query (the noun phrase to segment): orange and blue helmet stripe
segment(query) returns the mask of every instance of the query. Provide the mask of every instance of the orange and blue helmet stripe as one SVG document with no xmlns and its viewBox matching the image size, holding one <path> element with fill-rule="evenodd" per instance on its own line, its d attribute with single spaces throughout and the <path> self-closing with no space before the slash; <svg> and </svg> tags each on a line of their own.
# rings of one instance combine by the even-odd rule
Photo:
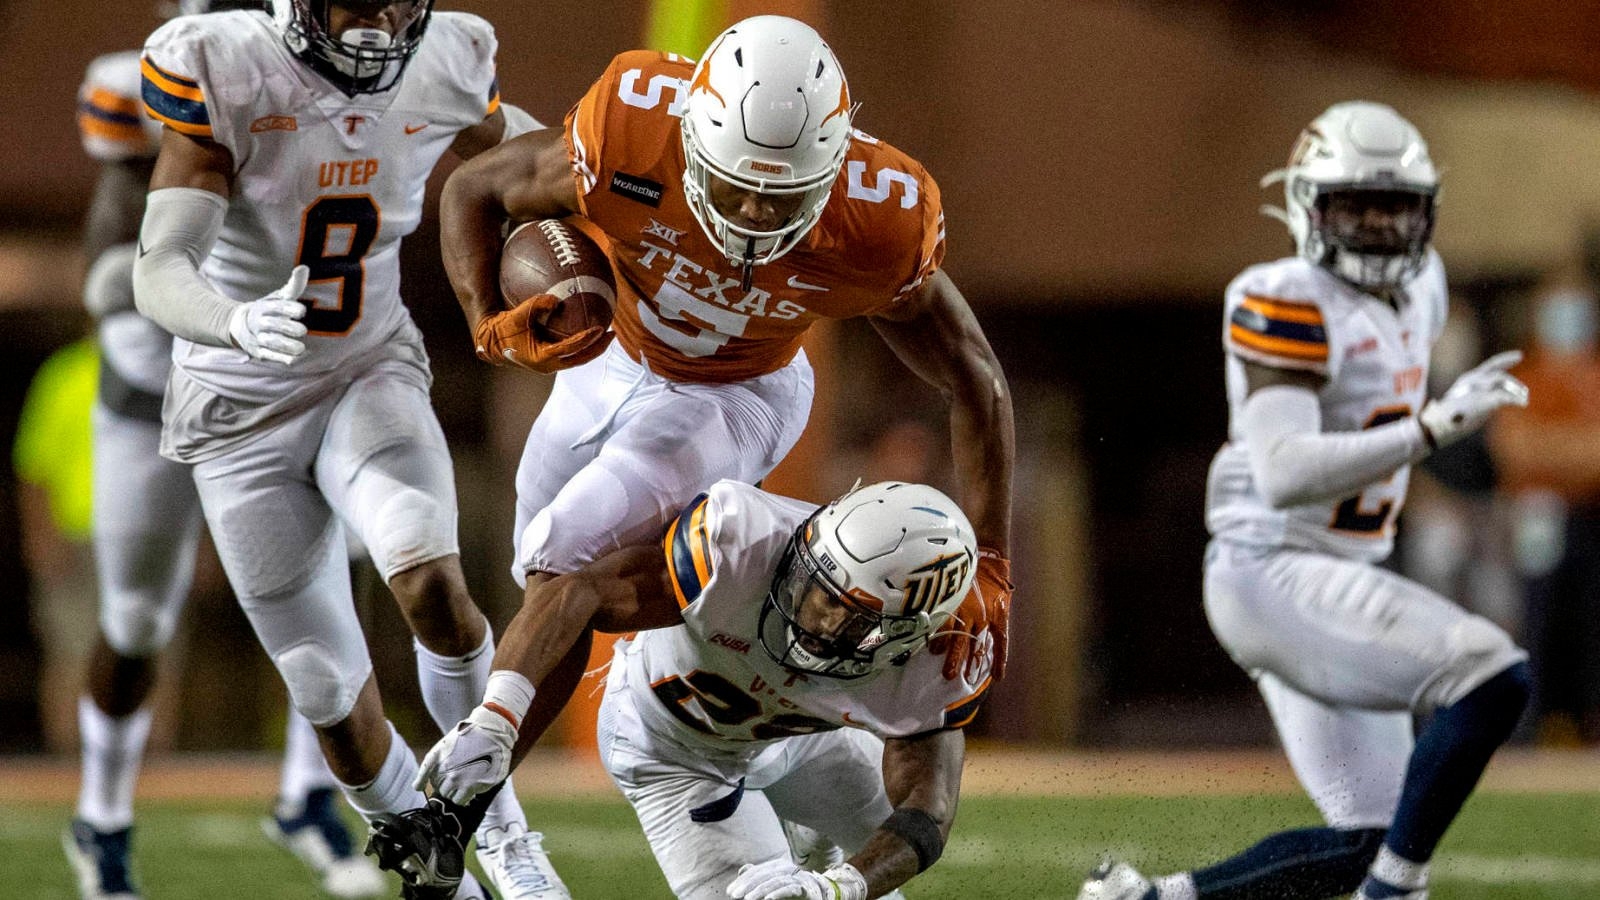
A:
<svg viewBox="0 0 1600 900">
<path fill-rule="evenodd" d="M 1328 341 L 1322 314 L 1316 304 L 1247 295 L 1231 315 L 1229 321 L 1229 338 L 1239 347 L 1269 356 L 1284 358 L 1302 363 L 1325 363 L 1328 357 Z"/>
<path fill-rule="evenodd" d="M 705 520 L 709 497 L 703 492 L 683 509 L 669 526 L 664 541 L 664 548 L 676 598 L 681 608 L 686 608 L 697 600 L 712 575 L 712 565 Z"/>
<path fill-rule="evenodd" d="M 174 130 L 187 135 L 208 138 L 212 136 L 212 127 L 202 91 L 196 81 L 161 69 L 146 56 L 141 59 L 142 84 L 141 91 L 147 113 Z"/>
</svg>

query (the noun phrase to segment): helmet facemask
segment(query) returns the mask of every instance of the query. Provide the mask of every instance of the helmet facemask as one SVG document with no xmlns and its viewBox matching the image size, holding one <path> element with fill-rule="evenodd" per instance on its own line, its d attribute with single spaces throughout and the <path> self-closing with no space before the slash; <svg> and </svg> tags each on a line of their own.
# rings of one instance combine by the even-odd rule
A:
<svg viewBox="0 0 1600 900">
<path fill-rule="evenodd" d="M 936 626 L 926 611 L 904 616 L 884 615 L 879 601 L 860 590 L 844 590 L 830 578 L 806 538 L 812 531 L 811 519 L 791 537 L 763 606 L 759 627 L 760 643 L 777 663 L 800 673 L 850 680 L 870 675 L 900 660 L 911 650 L 923 644 Z"/>
<path fill-rule="evenodd" d="M 814 30 L 800 21 L 780 16 L 758 16 L 736 23 L 715 40 L 695 68 L 681 114 L 681 138 L 685 159 L 685 201 L 710 240 L 734 266 L 741 267 L 748 286 L 754 266 L 771 263 L 798 245 L 818 222 L 844 163 L 851 136 L 852 107 L 847 84 L 831 49 Z M 717 204 L 718 181 L 732 190 L 764 195 L 776 208 L 793 211 L 781 222 L 754 227 L 736 222 L 737 212 Z"/>
<path fill-rule="evenodd" d="M 1370 291 L 1395 289 L 1419 272 L 1425 260 L 1434 225 L 1434 188 L 1430 186 L 1381 187 L 1370 185 L 1321 185 L 1299 182 L 1312 196 L 1306 205 L 1312 239 L 1320 244 L 1321 264 L 1358 287 Z"/>
<path fill-rule="evenodd" d="M 1264 207 L 1262 211 L 1285 222 L 1300 256 L 1363 291 L 1384 295 L 1414 277 L 1425 264 L 1432 235 L 1440 180 L 1425 142 L 1416 128 L 1388 106 L 1365 101 L 1350 101 L 1332 105 L 1303 130 L 1295 144 L 1286 167 L 1269 173 L 1261 182 L 1263 187 L 1283 182 L 1286 208 Z"/>
<path fill-rule="evenodd" d="M 395 0 L 391 2 L 368 2 L 358 0 L 274 0 L 275 18 L 291 51 L 348 96 L 387 91 L 398 83 L 406 65 L 419 47 L 431 15 L 433 0 Z M 351 11 L 391 12 L 394 34 L 377 27 L 350 27 L 335 35 L 330 31 L 331 9 L 334 4 Z"/>
<path fill-rule="evenodd" d="M 682 137 L 686 161 L 684 190 L 687 203 L 709 238 L 732 264 L 747 268 L 770 263 L 793 249 L 820 219 L 843 161 L 849 141 L 840 140 L 836 160 L 827 169 L 801 181 L 785 181 L 773 178 L 754 178 L 722 168 L 703 150 L 696 136 L 693 120 L 686 116 L 682 123 Z M 712 200 L 713 179 L 718 179 L 738 189 L 783 198 L 797 197 L 799 202 L 795 212 L 776 228 L 765 231 L 742 227 L 723 214 Z"/>
</svg>

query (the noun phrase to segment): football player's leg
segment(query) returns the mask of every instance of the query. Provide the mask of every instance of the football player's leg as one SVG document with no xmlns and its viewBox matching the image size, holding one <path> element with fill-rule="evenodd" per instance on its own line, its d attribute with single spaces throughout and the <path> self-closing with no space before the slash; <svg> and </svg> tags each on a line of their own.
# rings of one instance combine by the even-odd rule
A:
<svg viewBox="0 0 1600 900">
<path fill-rule="evenodd" d="M 326 893 L 337 898 L 371 897 L 384 891 L 386 885 L 376 866 L 358 853 L 354 841 L 341 817 L 338 785 L 323 756 L 314 727 L 291 707 L 287 712 L 286 745 L 278 797 L 271 814 L 260 820 L 264 833 L 311 870 Z"/>
<path fill-rule="evenodd" d="M 1279 553 L 1251 560 L 1234 552 L 1230 565 L 1207 567 L 1207 613 L 1224 646 L 1249 671 L 1270 671 L 1295 690 L 1328 704 L 1382 711 L 1438 712 L 1412 752 L 1393 823 L 1374 865 L 1396 888 L 1417 889 L 1426 883 L 1426 862 L 1495 749 L 1508 735 L 1526 700 L 1526 656 L 1498 627 L 1408 580 L 1373 566 L 1306 553 Z"/>
<path fill-rule="evenodd" d="M 726 900 L 726 889 L 744 865 L 789 857 L 788 844 L 778 817 L 762 792 L 746 788 L 745 773 L 732 763 L 722 768 L 677 746 L 651 742 L 638 720 L 625 674 L 614 668 L 600 712 L 597 734 L 602 763 L 633 808 L 652 851 L 674 895 L 682 900 Z"/>
<path fill-rule="evenodd" d="M 326 412 L 318 408 L 289 420 L 222 456 L 195 464 L 194 473 L 206 519 L 226 574 L 262 646 L 285 681 L 292 705 L 316 728 L 330 768 L 362 815 L 418 805 L 421 795 L 400 778 L 414 776 L 415 760 L 385 722 L 364 640 L 352 600 L 342 528 L 316 486 L 306 479 L 321 439 Z M 395 748 L 397 744 L 409 762 L 411 776 Z"/>
<path fill-rule="evenodd" d="M 152 716 L 145 705 L 153 684 L 158 656 L 170 641 L 191 582 L 200 524 L 199 505 L 188 469 L 158 456 L 160 423 L 122 415 L 97 404 L 93 411 L 94 493 L 93 536 L 100 603 L 98 637 L 91 652 L 86 690 L 78 705 L 82 777 L 73 826 L 64 841 L 87 895 L 134 892 L 128 865 L 135 785 Z"/>
<path fill-rule="evenodd" d="M 1411 742 L 1410 714 L 1403 712 L 1375 712 L 1331 706 L 1294 690 L 1269 673 L 1262 673 L 1257 681 L 1294 770 L 1323 815 L 1328 826 L 1290 830 L 1270 835 L 1238 854 L 1214 865 L 1153 880 L 1158 898 L 1198 897 L 1204 900 L 1245 900 L 1252 897 L 1329 897 L 1346 895 L 1357 888 L 1379 847 L 1397 799 Z"/>
<path fill-rule="evenodd" d="M 782 820 L 812 829 L 839 846 L 847 857 L 861 849 L 874 831 L 892 814 L 893 808 L 886 795 L 882 772 L 883 741 L 862 729 L 848 728 L 793 737 L 783 740 L 784 774 L 773 783 L 760 785 Z"/>
<path fill-rule="evenodd" d="M 334 507 L 360 537 L 395 596 L 414 633 L 420 683 L 425 704 L 441 731 L 452 729 L 482 700 L 493 658 L 493 637 L 487 621 L 468 595 L 458 555 L 455 494 L 451 459 L 425 392 L 405 372 L 381 368 L 357 380 L 332 413 L 316 467 L 316 478 Z M 481 856 L 501 892 L 515 898 L 565 896 L 550 887 L 559 883 L 543 854 L 540 834 L 528 831 L 525 814 L 509 784 L 471 814 L 482 822 L 474 826 Z"/>
</svg>

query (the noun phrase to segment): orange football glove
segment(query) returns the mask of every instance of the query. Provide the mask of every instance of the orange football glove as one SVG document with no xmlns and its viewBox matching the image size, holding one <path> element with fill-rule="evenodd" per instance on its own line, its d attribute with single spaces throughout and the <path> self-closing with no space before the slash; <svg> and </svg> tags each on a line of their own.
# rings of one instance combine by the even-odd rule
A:
<svg viewBox="0 0 1600 900">
<path fill-rule="evenodd" d="M 983 654 L 992 651 L 993 661 L 992 677 L 998 682 L 1003 676 L 1007 660 L 1008 646 L 1007 634 L 1010 602 L 1014 587 L 1009 576 L 1009 561 L 996 550 L 981 547 L 974 586 L 954 615 L 929 643 L 930 652 L 946 655 L 942 673 L 946 679 L 956 679 Z"/>
<path fill-rule="evenodd" d="M 482 317 L 474 330 L 475 351 L 478 358 L 495 365 L 511 365 L 547 374 L 588 362 L 602 353 L 614 336 L 607 328 L 598 326 L 555 341 L 546 339 L 537 324 L 561 301 L 553 295 L 541 294 L 527 299 L 510 309 Z"/>
</svg>

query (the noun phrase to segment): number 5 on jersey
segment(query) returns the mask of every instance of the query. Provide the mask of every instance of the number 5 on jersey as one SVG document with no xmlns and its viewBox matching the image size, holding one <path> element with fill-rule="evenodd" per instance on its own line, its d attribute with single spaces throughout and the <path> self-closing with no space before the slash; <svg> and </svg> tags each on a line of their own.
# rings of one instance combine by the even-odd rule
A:
<svg viewBox="0 0 1600 900">
<path fill-rule="evenodd" d="M 309 284 L 337 283 L 337 292 L 333 302 L 312 297 L 301 297 L 308 311 L 303 321 L 311 334 L 345 335 L 360 317 L 364 290 L 364 259 L 378 235 L 381 211 L 371 197 L 364 195 L 323 196 L 308 206 L 304 212 L 300 245 L 296 262 L 309 268 Z"/>
</svg>

